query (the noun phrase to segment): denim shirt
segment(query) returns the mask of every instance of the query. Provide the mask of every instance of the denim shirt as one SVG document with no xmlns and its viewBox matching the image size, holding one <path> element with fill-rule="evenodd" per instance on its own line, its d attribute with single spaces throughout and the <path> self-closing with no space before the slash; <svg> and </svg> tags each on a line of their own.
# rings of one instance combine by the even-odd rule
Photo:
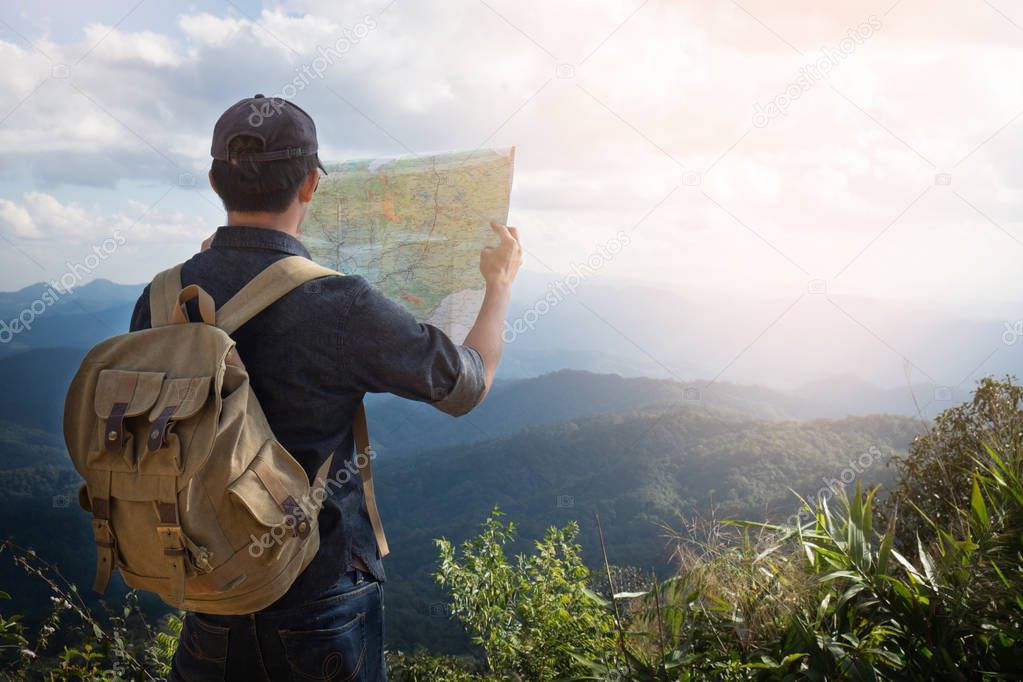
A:
<svg viewBox="0 0 1023 682">
<path fill-rule="evenodd" d="M 353 568 L 353 556 L 359 557 L 379 581 L 385 578 L 358 476 L 336 476 L 343 465 L 354 458 L 353 417 L 366 392 L 385 392 L 427 403 L 455 417 L 467 413 L 480 401 L 485 389 L 482 358 L 475 349 L 459 345 L 434 326 L 422 323 L 359 276 L 329 276 L 309 281 L 278 300 L 235 332 L 232 337 L 275 436 L 302 465 L 311 479 L 330 453 L 336 453 L 329 476 L 349 481 L 326 498 L 319 517 L 321 544 L 318 554 L 288 592 L 270 609 L 301 604 L 315 599 Z M 282 257 L 310 255 L 299 240 L 281 231 L 243 226 L 219 227 L 210 248 L 185 262 L 181 271 L 182 286 L 196 283 L 212 296 L 219 307 L 266 267 Z M 131 331 L 151 327 L 148 285 L 134 308 Z"/>
</svg>

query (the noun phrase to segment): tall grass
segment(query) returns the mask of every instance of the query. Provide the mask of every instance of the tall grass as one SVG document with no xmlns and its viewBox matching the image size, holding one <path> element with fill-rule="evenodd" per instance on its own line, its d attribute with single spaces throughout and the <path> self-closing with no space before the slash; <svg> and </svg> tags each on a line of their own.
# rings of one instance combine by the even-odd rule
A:
<svg viewBox="0 0 1023 682">
<path fill-rule="evenodd" d="M 734 524 L 733 540 L 684 554 L 678 575 L 636 599 L 632 646 L 623 653 L 631 660 L 631 679 L 656 680 L 720 679 L 757 680 L 964 680 L 1023 679 L 1023 454 L 1018 444 L 999 453 L 988 447 L 977 459 L 967 508 L 955 508 L 955 518 L 940 526 L 915 509 L 933 529 L 933 542 L 918 541 L 909 556 L 895 549 L 896 518 L 876 529 L 875 490 L 839 495 L 834 505 L 824 499 L 803 504 L 808 520 L 789 526 L 745 522 Z M 594 665 L 594 671 L 606 678 L 621 671 Z M 651 648 L 650 641 L 666 641 L 666 646 Z"/>
</svg>

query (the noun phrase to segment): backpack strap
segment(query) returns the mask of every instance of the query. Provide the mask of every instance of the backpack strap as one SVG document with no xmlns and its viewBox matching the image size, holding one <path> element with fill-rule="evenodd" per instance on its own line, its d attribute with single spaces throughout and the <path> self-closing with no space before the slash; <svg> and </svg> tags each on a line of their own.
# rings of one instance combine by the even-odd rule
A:
<svg viewBox="0 0 1023 682">
<path fill-rule="evenodd" d="M 180 275 L 182 263 L 160 273 L 155 277 L 150 286 L 150 304 L 151 324 L 154 328 L 171 324 L 173 311 L 179 307 L 178 298 L 182 288 Z"/>
<path fill-rule="evenodd" d="M 290 256 L 279 260 L 267 267 L 248 283 L 234 296 L 220 307 L 216 312 L 217 326 L 230 335 L 263 310 L 300 285 L 317 278 L 333 275 L 339 276 L 343 274 L 319 265 L 308 259 L 300 256 Z"/>
<path fill-rule="evenodd" d="M 116 537 L 111 526 L 110 509 L 110 496 L 112 475 L 111 471 L 100 471 L 98 477 L 94 483 L 95 490 L 89 490 L 91 510 L 93 515 L 92 524 L 97 552 L 97 570 L 93 588 L 97 593 L 105 593 L 109 584 L 116 557 Z"/>
<path fill-rule="evenodd" d="M 276 261 L 261 272 L 216 311 L 217 326 L 227 333 L 231 334 L 277 300 L 299 286 L 314 279 L 331 275 L 340 276 L 340 272 L 321 266 L 306 258 L 299 256 L 291 256 Z M 356 449 L 356 460 L 363 486 L 363 493 L 368 513 L 381 559 L 390 552 L 377 507 L 371 464 L 372 454 L 364 405 L 360 403 L 353 422 L 353 432 Z"/>
<path fill-rule="evenodd" d="M 372 528 L 381 558 L 389 554 L 389 548 L 380 517 L 376 501 L 371 462 L 373 455 L 370 446 L 367 422 L 364 403 L 359 403 L 353 424 L 353 431 L 356 449 L 356 460 L 363 486 L 364 498 Z"/>
</svg>

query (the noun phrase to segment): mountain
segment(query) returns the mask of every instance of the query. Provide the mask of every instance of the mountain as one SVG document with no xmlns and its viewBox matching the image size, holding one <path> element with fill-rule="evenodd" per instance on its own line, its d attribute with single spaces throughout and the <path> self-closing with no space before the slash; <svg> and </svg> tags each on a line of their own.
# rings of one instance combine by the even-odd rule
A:
<svg viewBox="0 0 1023 682">
<path fill-rule="evenodd" d="M 457 650 L 465 644 L 454 627 L 431 616 L 438 612 L 442 595 L 429 578 L 436 565 L 435 537 L 464 540 L 496 504 L 517 523 L 522 551 L 550 525 L 579 521 L 585 558 L 592 567 L 600 565 L 592 514 L 599 511 L 612 563 L 668 572 L 672 545 L 665 538 L 665 525 L 680 528 L 680 517 L 707 516 L 714 510 L 718 518 L 784 518 L 797 511 L 798 503 L 790 489 L 810 498 L 833 483 L 838 487 L 856 475 L 867 484 L 888 482 L 892 474 L 887 461 L 904 453 L 921 426 L 918 421 L 903 417 L 879 416 L 799 422 L 726 417 L 679 406 L 532 427 L 512 436 L 476 444 L 426 452 L 410 459 L 380 459 L 377 474 L 380 504 L 390 541 L 388 609 L 390 638 L 396 646 L 426 645 L 433 650 Z"/>
<path fill-rule="evenodd" d="M 792 390 L 845 372 L 861 381 L 896 389 L 923 382 L 938 387 L 940 398 L 955 388 L 969 390 L 973 378 L 981 374 L 1020 374 L 1023 366 L 1019 343 L 1009 344 L 1002 337 L 1019 316 L 1019 301 L 977 306 L 967 311 L 943 309 L 939 305 L 864 298 L 824 291 L 794 290 L 789 298 L 725 296 L 713 290 L 674 292 L 650 286 L 595 277 L 584 281 L 572 292 L 564 291 L 565 278 L 526 273 L 517 281 L 509 316 L 508 344 L 502 366 L 505 376 L 526 376 L 561 368 L 584 369 L 689 381 L 702 377 Z"/>
<path fill-rule="evenodd" d="M 463 418 L 453 419 L 426 405 L 388 396 L 367 396 L 367 407 L 375 446 L 382 455 L 400 457 L 411 456 L 423 450 L 476 442 L 516 433 L 526 427 L 603 414 L 626 413 L 656 405 L 675 405 L 722 414 L 736 414 L 763 419 L 803 419 L 883 412 L 913 416 L 916 410 L 907 390 L 883 389 L 846 377 L 807 386 L 794 391 L 779 391 L 762 387 L 702 382 L 683 383 L 664 379 L 633 378 L 571 370 L 564 370 L 534 378 L 499 382 L 481 406 Z M 43 348 L 0 359 L 0 386 L 13 388 L 0 393 L 0 421 L 60 433 L 65 391 L 86 351 L 78 348 Z M 931 389 L 920 385 L 913 390 L 924 395 Z M 954 397 L 962 401 L 967 394 L 958 392 Z"/>
<path fill-rule="evenodd" d="M 35 284 L 15 292 L 0 292 L 0 358 L 9 357 L 31 349 L 66 347 L 89 348 L 105 338 L 126 332 L 134 305 L 142 289 L 142 285 L 122 285 L 103 280 L 95 280 L 61 295 L 47 284 Z"/>
<path fill-rule="evenodd" d="M 126 285 L 114 283 L 105 279 L 96 279 L 71 289 L 62 295 L 59 290 L 46 283 L 37 283 L 13 292 L 0 292 L 0 319 L 9 319 L 19 315 L 21 311 L 32 307 L 33 302 L 45 298 L 46 292 L 56 293 L 55 302 L 49 307 L 56 314 L 92 313 L 118 306 L 133 305 L 142 291 L 145 285 Z"/>
<path fill-rule="evenodd" d="M 1002 337 L 1018 318 L 1018 303 L 992 306 L 983 313 L 957 313 L 921 305 L 797 291 L 787 300 L 750 297 L 725 297 L 715 292 L 672 292 L 654 287 L 613 280 L 585 280 L 573 291 L 555 288 L 564 280 L 525 272 L 516 283 L 505 335 L 507 342 L 499 376 L 503 380 L 534 377 L 566 368 L 602 373 L 672 379 L 683 383 L 712 378 L 718 382 L 756 384 L 789 391 L 832 382 L 837 373 L 870 387 L 880 386 L 892 392 L 881 404 L 872 404 L 876 391 L 850 395 L 855 405 L 842 402 L 838 394 L 819 393 L 835 414 L 880 411 L 917 412 L 906 386 L 926 387 L 916 398 L 923 413 L 930 416 L 967 395 L 977 375 L 1023 374 L 1023 355 Z M 16 292 L 0 293 L 0 358 L 36 348 L 71 347 L 88 348 L 104 338 L 124 332 L 142 285 L 122 285 L 100 280 L 77 287 L 31 319 L 31 329 L 7 338 L 2 329 L 42 296 L 48 285 L 36 284 Z"/>
<path fill-rule="evenodd" d="M 6 390 L 0 391 L 0 421 L 5 421 L 32 428 L 47 430 L 54 433 L 61 433 L 64 401 L 67 388 L 86 352 L 82 349 L 50 348 L 29 351 L 10 357 L 0 359 L 0 385 Z"/>
<path fill-rule="evenodd" d="M 884 389 L 848 376 L 817 382 L 792 391 L 780 391 L 763 387 L 701 381 L 685 383 L 666 379 L 634 378 L 572 370 L 563 370 L 533 378 L 499 382 L 481 405 L 466 416 L 454 420 L 426 405 L 388 396 L 367 396 L 367 410 L 376 448 L 381 454 L 401 457 L 413 455 L 425 449 L 477 442 L 518 432 L 526 427 L 597 415 L 632 412 L 656 405 L 673 405 L 721 415 L 737 415 L 773 420 L 793 420 L 883 413 L 915 416 L 916 410 L 909 389 Z M 931 386 L 919 385 L 912 390 L 921 395 L 933 392 Z M 966 392 L 954 395 L 959 400 L 966 400 Z"/>
</svg>

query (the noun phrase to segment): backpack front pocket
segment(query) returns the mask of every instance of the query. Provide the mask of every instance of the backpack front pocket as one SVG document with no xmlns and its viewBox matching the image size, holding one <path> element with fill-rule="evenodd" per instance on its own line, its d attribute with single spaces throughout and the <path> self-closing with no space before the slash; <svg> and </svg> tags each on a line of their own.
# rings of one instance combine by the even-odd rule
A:
<svg viewBox="0 0 1023 682">
<path fill-rule="evenodd" d="M 247 514 L 248 520 L 242 525 L 249 530 L 248 541 L 274 556 L 294 538 L 305 539 L 316 529 L 315 511 L 319 508 L 313 498 L 306 473 L 299 463 L 276 440 L 268 440 L 246 469 L 228 488 L 228 492 Z"/>
<path fill-rule="evenodd" d="M 191 421 L 204 409 L 210 396 L 212 377 L 199 377 L 166 379 L 163 383 L 158 398 L 149 413 L 149 428 L 146 434 L 144 451 L 139 468 L 144 474 L 180 475 L 184 469 L 181 452 L 186 452 L 200 420 Z"/>
<path fill-rule="evenodd" d="M 99 371 L 94 398 L 94 408 L 97 420 L 96 435 L 87 456 L 87 466 L 99 469 L 115 471 L 133 471 L 137 469 L 136 436 L 143 437 L 149 421 L 139 418 L 150 410 L 159 397 L 165 374 L 161 372 L 151 372 L 111 369 Z"/>
</svg>

